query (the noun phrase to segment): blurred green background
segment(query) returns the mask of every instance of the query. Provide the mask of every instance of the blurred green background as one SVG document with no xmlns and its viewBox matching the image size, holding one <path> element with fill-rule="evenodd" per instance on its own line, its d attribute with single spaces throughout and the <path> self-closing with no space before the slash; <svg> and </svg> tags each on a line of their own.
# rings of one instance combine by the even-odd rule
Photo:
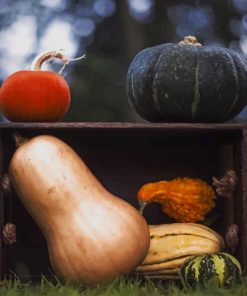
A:
<svg viewBox="0 0 247 296">
<path fill-rule="evenodd" d="M 168 42 L 179 42 L 185 35 L 195 35 L 203 45 L 217 45 L 231 48 L 245 55 L 247 54 L 247 0 L 220 0 L 210 1 L 196 0 L 192 1 L 164 0 L 12 0 L 0 0 L 0 80 L 1 84 L 11 73 L 21 69 L 27 69 L 36 55 L 43 51 L 53 49 L 64 49 L 72 59 L 86 53 L 86 59 L 70 62 L 62 72 L 71 89 L 72 101 L 70 110 L 63 121 L 143 121 L 131 108 L 126 97 L 125 88 L 125 80 L 129 64 L 135 55 L 144 48 Z M 47 67 L 55 71 L 59 71 L 61 64 L 52 61 Z M 247 112 L 245 108 L 238 118 L 243 121 L 247 116 Z"/>
</svg>

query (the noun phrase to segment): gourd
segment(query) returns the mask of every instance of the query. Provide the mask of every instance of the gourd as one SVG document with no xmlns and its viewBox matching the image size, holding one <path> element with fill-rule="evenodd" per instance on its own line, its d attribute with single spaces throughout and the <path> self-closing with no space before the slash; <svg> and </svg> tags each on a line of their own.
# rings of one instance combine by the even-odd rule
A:
<svg viewBox="0 0 247 296">
<path fill-rule="evenodd" d="M 16 122 L 20 121 L 27 122 L 39 122 L 43 121 L 50 122 L 57 121 L 65 115 L 69 109 L 70 105 L 70 89 L 64 78 L 60 75 L 51 71 L 45 71 L 41 69 L 42 64 L 47 60 L 57 58 L 61 60 L 64 64 L 68 63 L 68 57 L 64 54 L 58 51 L 48 51 L 36 57 L 31 67 L 31 70 L 23 70 L 15 72 L 4 81 L 0 90 L 0 107 L 3 114 L 8 120 Z"/>
<path fill-rule="evenodd" d="M 215 200 L 216 196 L 213 188 L 204 181 L 197 178 L 191 178 L 185 177 L 181 178 L 177 178 L 169 181 L 161 181 L 145 184 L 137 191 L 137 198 L 139 202 L 141 213 L 148 203 L 156 202 L 161 204 L 163 212 L 174 219 L 179 222 L 194 222 L 203 221 L 206 215 L 211 209 L 215 207 Z"/>
<path fill-rule="evenodd" d="M 126 80 L 126 90 L 127 96 L 131 105 L 142 118 L 152 122 L 222 122 L 230 119 L 237 115 L 244 107 L 247 102 L 247 66 L 243 57 L 239 54 L 229 49 L 221 47 L 217 47 L 201 46 L 193 36 L 186 36 L 184 40 L 178 44 L 168 43 L 144 49 L 138 53 L 133 59 L 128 70 Z"/>
<path fill-rule="evenodd" d="M 217 253 L 213 253 L 197 255 L 192 257 L 185 261 L 181 268 L 180 273 L 181 279 L 185 287 L 190 288 L 194 288 L 197 286 L 205 287 L 207 285 L 212 285 L 218 287 L 222 286 L 229 287 L 236 284 L 240 283 L 242 275 L 242 271 L 241 266 L 238 260 L 233 256 L 227 253 L 221 252 Z"/>
<path fill-rule="evenodd" d="M 173 278 L 179 278 L 179 272 L 182 265 L 187 259 L 195 255 L 206 253 L 212 253 L 221 251 L 224 246 L 224 240 L 219 234 L 210 228 L 197 223 L 170 223 L 172 224 L 149 225 L 150 237 L 150 247 L 147 255 L 141 264 L 135 269 L 135 273 L 142 276 L 147 276 L 153 278 L 160 278 L 164 279 Z"/>
<path fill-rule="evenodd" d="M 138 211 L 130 204 L 106 190 L 100 182 L 92 173 L 84 162 L 74 150 L 64 142 L 56 137 L 48 135 L 40 135 L 28 140 L 22 140 L 19 135 L 15 135 L 18 148 L 14 153 L 9 165 L 9 178 L 21 200 L 41 229 L 47 241 L 50 261 L 56 275 L 65 280 L 82 280 L 87 284 L 93 284 L 107 282 L 118 276 L 131 272 L 144 258 L 148 252 L 150 239 L 147 223 Z"/>
</svg>

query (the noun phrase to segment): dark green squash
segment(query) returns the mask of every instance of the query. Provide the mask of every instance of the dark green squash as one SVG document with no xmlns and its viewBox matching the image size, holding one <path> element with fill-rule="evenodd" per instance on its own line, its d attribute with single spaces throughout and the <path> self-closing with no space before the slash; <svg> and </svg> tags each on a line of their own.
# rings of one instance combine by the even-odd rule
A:
<svg viewBox="0 0 247 296">
<path fill-rule="evenodd" d="M 184 262 L 181 268 L 180 272 L 180 276 L 184 286 L 188 288 L 194 288 L 198 286 L 203 287 L 209 285 L 219 287 L 229 287 L 236 284 L 240 283 L 242 274 L 241 266 L 237 259 L 233 256 L 227 253 L 219 252 L 220 253 L 209 254 L 205 254 L 193 256 Z"/>
<path fill-rule="evenodd" d="M 247 66 L 246 62 L 242 56 L 232 50 L 221 47 L 217 47 L 201 46 L 193 36 L 186 36 L 184 41 L 177 44 L 168 43 L 145 49 L 139 52 L 135 57 L 129 67 L 127 75 L 126 86 L 127 96 L 130 103 L 141 117 L 152 122 L 222 122 L 231 119 L 241 112 L 247 103 Z"/>
</svg>

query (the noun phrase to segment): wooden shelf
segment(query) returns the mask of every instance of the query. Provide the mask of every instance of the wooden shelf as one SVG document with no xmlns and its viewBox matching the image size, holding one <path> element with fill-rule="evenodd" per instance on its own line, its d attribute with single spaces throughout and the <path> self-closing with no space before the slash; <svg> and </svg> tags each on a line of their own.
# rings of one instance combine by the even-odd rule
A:
<svg viewBox="0 0 247 296">
<path fill-rule="evenodd" d="M 184 130 L 232 130 L 242 129 L 247 127 L 247 123 L 145 123 L 123 122 L 55 122 L 49 123 L 41 122 L 43 123 L 36 122 L 32 123 L 24 122 L 20 122 L 16 123 L 12 122 L 6 122 L 4 123 L 0 123 L 0 129 L 45 129 L 43 128 L 52 129 L 117 129 L 121 130 L 126 129 L 150 129 L 154 130 L 158 129 L 177 130 L 179 129 Z"/>
<path fill-rule="evenodd" d="M 247 265 L 247 124 L 243 123 L 194 123 L 144 123 L 122 122 L 75 122 L 37 123 L 7 123 L 0 123 L 0 174 L 2 175 L 8 172 L 8 166 L 15 149 L 12 137 L 13 132 L 18 131 L 25 137 L 30 138 L 43 133 L 54 135 L 69 144 L 87 164 L 90 169 L 108 190 L 137 207 L 136 193 L 140 186 L 147 182 L 170 179 L 184 176 L 200 178 L 210 183 L 213 176 L 219 177 L 229 169 L 235 170 L 238 180 L 234 200 L 218 199 L 216 209 L 218 217 L 212 227 L 223 236 L 226 229 L 232 223 L 238 224 L 240 228 L 240 240 L 236 254 L 245 269 Z M 0 229 L 8 222 L 14 222 L 17 226 L 18 242 L 10 247 L 0 244 L 0 274 L 2 278 L 11 270 L 15 272 L 19 261 L 24 260 L 30 270 L 30 280 L 39 277 L 40 273 L 49 275 L 49 263 L 45 240 L 38 227 L 19 200 L 17 195 L 13 190 L 9 195 L 0 189 Z M 157 204 L 147 208 L 144 214 L 149 224 L 169 223 L 172 221 L 166 218 Z"/>
</svg>

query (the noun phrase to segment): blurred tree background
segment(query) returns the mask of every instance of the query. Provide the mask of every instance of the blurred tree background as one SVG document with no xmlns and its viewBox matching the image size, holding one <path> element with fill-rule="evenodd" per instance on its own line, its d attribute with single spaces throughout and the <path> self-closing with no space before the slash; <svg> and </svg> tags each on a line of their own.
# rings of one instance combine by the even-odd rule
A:
<svg viewBox="0 0 247 296">
<path fill-rule="evenodd" d="M 7 76 L 20 69 L 27 69 L 36 55 L 43 51 L 53 49 L 64 49 L 72 59 L 86 53 L 86 59 L 70 62 L 63 71 L 64 76 L 71 88 L 72 102 L 70 110 L 64 119 L 66 121 L 142 121 L 139 117 L 131 108 L 127 100 L 125 90 L 125 80 L 129 64 L 135 55 L 144 48 L 168 42 L 179 42 L 185 35 L 195 35 L 203 45 L 218 45 L 230 48 L 247 55 L 247 0 L 221 0 L 211 1 L 197 0 L 191 1 L 167 0 L 0 0 L 0 82 L 4 81 Z M 59 70 L 61 64 L 54 62 L 46 66 L 55 71 Z M 240 114 L 240 118 L 245 118 L 245 110 Z"/>
</svg>

